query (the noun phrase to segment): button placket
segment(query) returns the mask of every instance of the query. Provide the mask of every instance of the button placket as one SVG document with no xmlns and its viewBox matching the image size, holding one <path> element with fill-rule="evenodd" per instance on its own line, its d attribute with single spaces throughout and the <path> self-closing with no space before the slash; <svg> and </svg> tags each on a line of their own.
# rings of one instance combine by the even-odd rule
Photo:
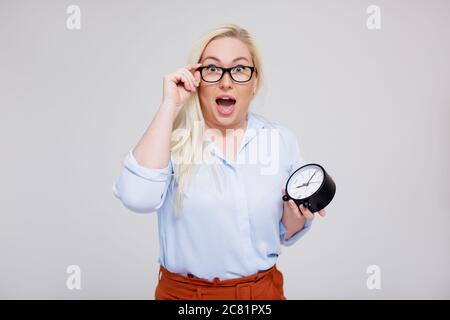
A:
<svg viewBox="0 0 450 320">
<path fill-rule="evenodd" d="M 240 229 L 243 235 L 245 240 L 244 247 L 246 252 L 246 256 L 252 254 L 252 244 L 250 223 L 250 219 L 244 184 L 242 179 L 237 168 L 233 167 L 236 179 L 236 185 L 238 198 L 237 199 L 237 207 L 238 213 L 237 211 L 239 221 Z"/>
</svg>

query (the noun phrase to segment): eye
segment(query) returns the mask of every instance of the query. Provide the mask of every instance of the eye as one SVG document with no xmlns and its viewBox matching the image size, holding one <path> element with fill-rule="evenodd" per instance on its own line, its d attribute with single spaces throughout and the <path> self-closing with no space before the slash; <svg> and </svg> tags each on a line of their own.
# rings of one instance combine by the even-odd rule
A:
<svg viewBox="0 0 450 320">
<path fill-rule="evenodd" d="M 217 66 L 210 64 L 212 65 L 208 65 L 207 67 L 207 71 L 212 72 L 217 72 L 218 69 Z"/>
<path fill-rule="evenodd" d="M 243 72 L 245 69 L 245 67 L 241 65 L 238 65 L 234 67 L 233 70 L 235 72 Z"/>
</svg>

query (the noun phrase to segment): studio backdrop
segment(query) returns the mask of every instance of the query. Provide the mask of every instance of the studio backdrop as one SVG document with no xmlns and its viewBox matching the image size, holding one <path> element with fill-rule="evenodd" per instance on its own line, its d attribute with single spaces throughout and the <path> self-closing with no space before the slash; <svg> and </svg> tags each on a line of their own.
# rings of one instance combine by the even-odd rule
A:
<svg viewBox="0 0 450 320">
<path fill-rule="evenodd" d="M 285 294 L 288 299 L 450 299 L 450 188 L 450 90 L 450 2 L 434 0 L 251 1 L 108 1 L 104 0 L 42 1 L 0 0 L 0 137 L 2 152 L 0 171 L 0 299 L 153 299 L 158 276 L 158 229 L 156 212 L 140 215 L 125 208 L 112 192 L 112 185 L 121 172 L 126 154 L 142 135 L 159 107 L 162 97 L 163 76 L 185 65 L 195 42 L 207 31 L 222 24 L 233 23 L 249 30 L 261 49 L 266 83 L 251 104 L 250 109 L 295 131 L 304 160 L 324 165 L 336 183 L 337 190 L 324 218 L 317 216 L 310 231 L 293 246 L 283 246 L 277 264 L 285 278 Z"/>
</svg>

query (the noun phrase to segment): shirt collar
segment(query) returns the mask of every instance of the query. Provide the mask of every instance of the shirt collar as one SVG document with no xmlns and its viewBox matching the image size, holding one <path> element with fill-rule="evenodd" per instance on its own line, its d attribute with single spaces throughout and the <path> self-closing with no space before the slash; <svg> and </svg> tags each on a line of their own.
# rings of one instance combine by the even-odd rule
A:
<svg viewBox="0 0 450 320">
<path fill-rule="evenodd" d="M 243 138 L 241 142 L 241 147 L 236 156 L 237 158 L 241 152 L 252 139 L 258 134 L 259 130 L 263 128 L 265 125 L 264 123 L 257 115 L 250 111 L 247 111 L 247 127 Z M 228 162 L 228 161 L 217 148 L 213 142 L 207 137 L 207 140 L 212 148 L 212 153 L 220 157 L 224 161 Z"/>
<path fill-rule="evenodd" d="M 239 152 L 244 148 L 249 141 L 257 135 L 260 129 L 264 127 L 264 122 L 261 121 L 254 113 L 249 111 L 248 113 L 247 111 L 247 121 L 248 119 L 247 127 L 241 146 L 242 146 Z"/>
</svg>

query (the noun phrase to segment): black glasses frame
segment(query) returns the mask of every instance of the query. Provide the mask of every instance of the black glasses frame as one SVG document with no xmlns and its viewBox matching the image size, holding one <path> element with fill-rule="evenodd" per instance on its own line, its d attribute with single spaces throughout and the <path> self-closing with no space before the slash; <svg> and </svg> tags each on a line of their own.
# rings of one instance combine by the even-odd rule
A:
<svg viewBox="0 0 450 320">
<path fill-rule="evenodd" d="M 230 76 L 233 81 L 240 83 L 245 83 L 250 81 L 253 75 L 253 74 L 256 70 L 257 69 L 253 66 L 238 65 L 231 67 L 227 68 L 223 67 L 219 67 L 212 64 L 211 64 L 207 66 L 202 66 L 197 68 L 196 71 L 200 71 L 201 77 L 203 81 L 210 83 L 215 83 L 220 81 L 227 72 Z M 233 76 L 231 72 L 231 70 L 239 66 L 248 68 L 252 71 L 251 72 L 249 79 L 245 81 L 239 81 L 233 78 Z M 212 66 L 222 70 L 222 73 L 219 79 L 215 81 L 208 81 L 203 78 L 203 74 L 202 70 L 209 67 Z"/>
</svg>

